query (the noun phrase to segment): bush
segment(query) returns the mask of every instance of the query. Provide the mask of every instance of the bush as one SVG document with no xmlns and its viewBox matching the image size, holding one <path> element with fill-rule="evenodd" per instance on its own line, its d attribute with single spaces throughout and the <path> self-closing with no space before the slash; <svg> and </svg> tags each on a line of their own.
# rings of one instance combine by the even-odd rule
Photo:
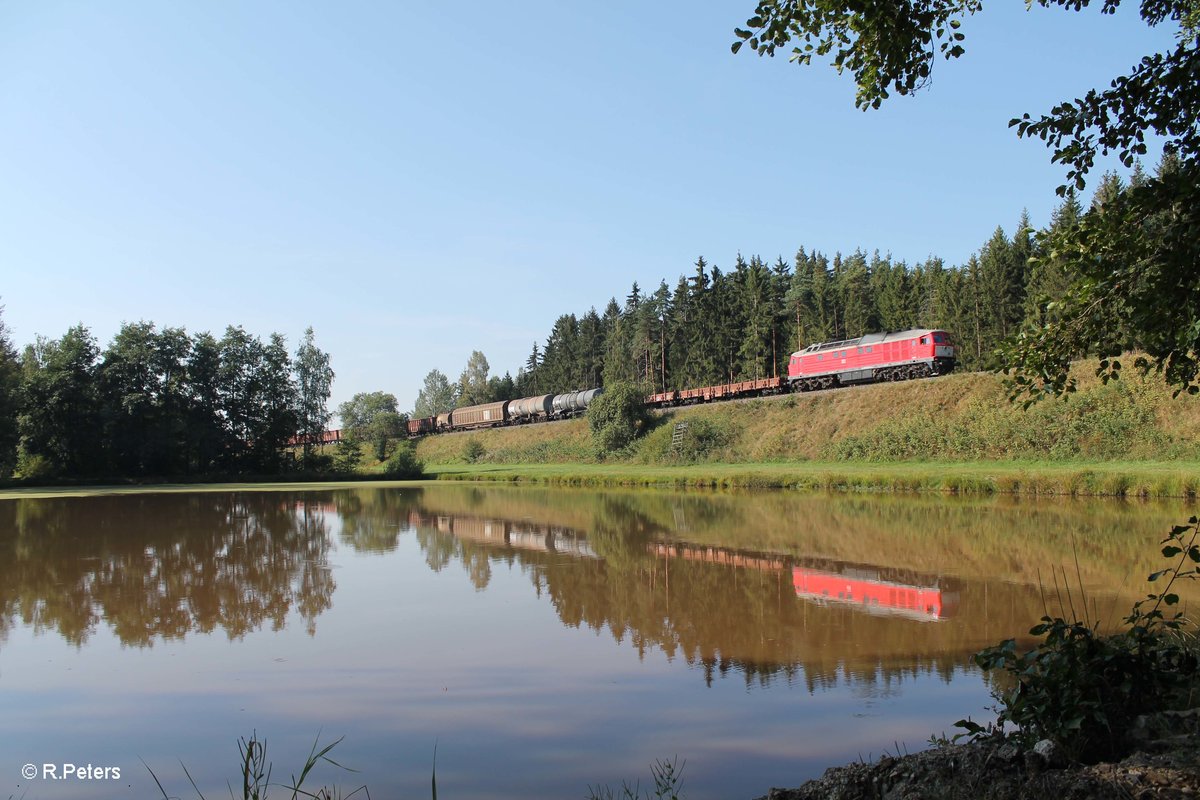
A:
<svg viewBox="0 0 1200 800">
<path fill-rule="evenodd" d="M 398 445 L 384 466 L 384 474 L 391 478 L 404 479 L 418 479 L 424 477 L 424 464 L 416 457 L 414 444 L 410 442 L 403 442 Z"/>
<path fill-rule="evenodd" d="M 345 436 L 336 446 L 332 466 L 333 471 L 342 474 L 350 474 L 357 471 L 361 456 L 361 450 L 360 443 L 351 436 Z"/>
<path fill-rule="evenodd" d="M 1125 621 L 1129 628 L 1113 636 L 1100 636 L 1091 624 L 1046 616 L 1029 632 L 1044 639 L 1033 649 L 1019 654 L 1012 639 L 976 654 L 975 661 L 984 670 L 1001 669 L 1008 675 L 1011 688 L 994 692 L 999 704 L 997 722 L 986 728 L 968 720 L 957 723 L 972 736 L 998 735 L 1009 725 L 1016 729 L 1012 735 L 1027 747 L 1045 738 L 1057 742 L 1071 760 L 1088 762 L 1121 757 L 1130 744 L 1127 734 L 1137 716 L 1163 711 L 1185 702 L 1194 682 L 1198 661 L 1195 651 L 1177 634 L 1185 624 L 1182 614 L 1163 611 L 1179 602 L 1171 588 L 1177 578 L 1195 579 L 1200 573 L 1200 567 L 1186 565 L 1200 563 L 1196 516 L 1186 526 L 1176 526 L 1163 544 L 1162 554 L 1168 558 L 1179 557 L 1178 564 L 1150 575 L 1150 581 L 1170 575 L 1166 588 L 1137 603 Z M 1152 602 L 1148 612 L 1142 606 Z"/>
<path fill-rule="evenodd" d="M 477 439 L 473 437 L 467 439 L 463 449 L 463 457 L 466 462 L 471 464 L 475 463 L 482 458 L 486 451 L 484 445 Z"/>
<path fill-rule="evenodd" d="M 644 403 L 644 392 L 633 383 L 617 382 L 605 388 L 603 393 L 594 398 L 588 407 L 587 416 L 594 447 L 599 457 L 627 448 L 647 427 L 649 416 Z"/>
<path fill-rule="evenodd" d="M 46 456 L 39 454 L 30 454 L 22 448 L 18 456 L 18 460 L 15 472 L 15 478 L 26 480 L 40 480 L 55 477 L 58 471 L 53 463 Z"/>
<path fill-rule="evenodd" d="M 694 418 L 689 421 L 681 441 L 673 454 L 676 459 L 685 462 L 695 462 L 709 458 L 730 443 L 732 437 L 724 427 L 711 420 L 703 418 Z"/>
</svg>

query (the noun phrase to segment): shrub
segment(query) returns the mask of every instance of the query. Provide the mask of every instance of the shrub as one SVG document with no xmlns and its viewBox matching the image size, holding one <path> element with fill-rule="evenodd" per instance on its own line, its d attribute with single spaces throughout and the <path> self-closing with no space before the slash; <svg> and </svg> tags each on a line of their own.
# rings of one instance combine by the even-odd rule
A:
<svg viewBox="0 0 1200 800">
<path fill-rule="evenodd" d="M 424 464 L 415 456 L 415 446 L 409 442 L 405 442 L 398 445 L 384 466 L 384 474 L 389 477 L 401 479 L 416 479 L 424 477 Z"/>
<path fill-rule="evenodd" d="M 627 448 L 646 429 L 649 419 L 647 410 L 644 404 L 644 393 L 633 383 L 617 382 L 605 388 L 603 393 L 594 398 L 588 406 L 587 416 L 594 447 L 599 457 Z"/>
<path fill-rule="evenodd" d="M 468 463 L 476 463 L 486 452 L 484 445 L 476 438 L 472 437 L 467 439 L 463 449 L 463 458 Z"/>
<path fill-rule="evenodd" d="M 728 445 L 732 438 L 728 431 L 722 426 L 711 420 L 702 418 L 695 418 L 690 420 L 679 445 L 674 451 L 675 457 L 682 461 L 691 462 L 698 461 L 712 456 L 715 452 Z"/>
<path fill-rule="evenodd" d="M 975 661 L 984 670 L 1002 669 L 1009 677 L 1010 688 L 994 692 L 999 705 L 996 723 L 986 727 L 967 720 L 956 723 L 972 736 L 997 735 L 1012 725 L 1014 738 L 1028 746 L 1044 738 L 1057 742 L 1071 760 L 1089 762 L 1121 756 L 1130 743 L 1125 735 L 1137 716 L 1166 710 L 1183 702 L 1194 682 L 1198 661 L 1195 651 L 1175 634 L 1186 624 L 1181 613 L 1166 613 L 1180 599 L 1171 590 L 1176 579 L 1195 579 L 1200 573 L 1200 549 L 1196 516 L 1186 525 L 1173 528 L 1161 551 L 1166 558 L 1180 558 L 1175 565 L 1150 575 L 1151 582 L 1169 574 L 1167 587 L 1135 605 L 1126 620 L 1127 629 L 1113 636 L 1099 636 L 1094 625 L 1046 615 L 1029 633 L 1043 638 L 1032 650 L 1018 654 L 1014 639 L 976 654 Z"/>
</svg>

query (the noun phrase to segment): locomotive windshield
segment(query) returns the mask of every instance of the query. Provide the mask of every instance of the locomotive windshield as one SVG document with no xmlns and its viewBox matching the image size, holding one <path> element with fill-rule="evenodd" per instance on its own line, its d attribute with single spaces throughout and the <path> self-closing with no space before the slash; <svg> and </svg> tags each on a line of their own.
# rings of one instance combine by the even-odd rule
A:
<svg viewBox="0 0 1200 800">
<path fill-rule="evenodd" d="M 933 333 L 934 343 L 941 344 L 949 344 L 949 337 L 944 333 Z"/>
</svg>

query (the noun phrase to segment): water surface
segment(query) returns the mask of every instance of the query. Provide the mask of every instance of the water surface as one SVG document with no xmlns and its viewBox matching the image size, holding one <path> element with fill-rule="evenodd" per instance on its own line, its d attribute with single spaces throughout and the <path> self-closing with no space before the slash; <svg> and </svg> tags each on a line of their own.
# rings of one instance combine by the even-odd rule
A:
<svg viewBox="0 0 1200 800">
<path fill-rule="evenodd" d="M 238 736 L 264 736 L 280 781 L 299 768 L 314 741 L 345 737 L 333 755 L 358 773 L 324 770 L 318 777 L 348 790 L 365 783 L 375 797 L 427 798 L 436 744 L 439 792 L 448 797 L 584 796 L 589 785 L 645 779 L 654 758 L 684 760 L 688 798 L 751 797 L 816 776 L 829 765 L 897 750 L 915 750 L 963 716 L 986 717 L 988 686 L 969 658 L 978 648 L 1026 630 L 1049 606 L 1116 621 L 1144 591 L 1143 576 L 1158 567 L 1156 541 L 1190 513 L 1183 505 L 772 493 L 711 494 L 458 486 L 366 487 L 301 491 L 218 491 L 0 500 L 0 797 L 159 797 L 147 764 L 174 796 L 195 797 L 180 761 L 208 797 L 224 796 L 237 777 Z M 120 780 L 58 781 L 20 776 L 25 763 L 121 768 Z"/>
</svg>

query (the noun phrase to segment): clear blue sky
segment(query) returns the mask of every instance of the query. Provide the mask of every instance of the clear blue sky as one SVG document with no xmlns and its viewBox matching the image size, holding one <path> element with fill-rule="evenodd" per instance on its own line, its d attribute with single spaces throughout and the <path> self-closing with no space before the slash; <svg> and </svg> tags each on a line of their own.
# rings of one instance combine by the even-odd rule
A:
<svg viewBox="0 0 1200 800">
<path fill-rule="evenodd" d="M 235 323 L 256 334 L 285 333 L 292 349 L 310 324 L 337 371 L 332 406 L 361 391 L 389 390 L 409 410 L 426 372 L 436 367 L 456 379 L 473 349 L 485 352 L 494 373 L 515 372 L 560 313 L 580 313 L 665 278 L 671 287 L 699 256 L 727 269 L 738 254 L 791 258 L 799 246 L 828 252 L 878 249 L 911 263 L 935 254 L 960 265 L 1001 225 L 1010 233 L 1024 207 L 1039 227 L 1049 219 L 1063 175 L 1040 142 L 1017 139 L 1006 123 L 1023 112 L 1040 112 L 1128 71 L 1141 55 L 1170 45 L 1173 29 L 1147 30 L 1130 7 L 1114 17 L 996 2 L 965 24 L 967 56 L 936 63 L 932 88 L 869 113 L 855 110 L 850 75 L 729 52 L 733 28 L 753 12 L 753 0 L 579 3 L 560 2 L 82 2 L 0 0 L 0 303 L 17 347 L 82 321 L 105 346 L 124 320 L 216 333 Z"/>
</svg>

